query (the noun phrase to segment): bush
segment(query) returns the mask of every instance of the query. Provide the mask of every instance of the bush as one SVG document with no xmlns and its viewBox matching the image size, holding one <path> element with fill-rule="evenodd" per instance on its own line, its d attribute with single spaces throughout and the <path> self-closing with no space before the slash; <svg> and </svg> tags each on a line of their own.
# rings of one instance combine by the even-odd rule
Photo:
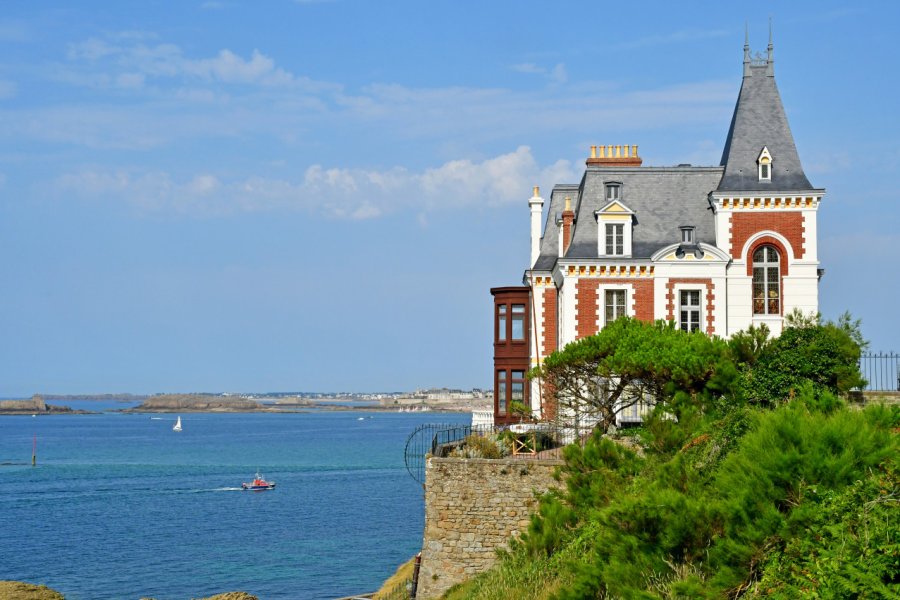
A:
<svg viewBox="0 0 900 600">
<path fill-rule="evenodd" d="M 827 391 L 837 394 L 844 394 L 850 390 L 865 384 L 858 367 L 861 349 L 861 342 L 855 329 L 858 325 L 845 316 L 837 324 L 831 323 L 819 324 L 818 320 L 802 319 L 795 316 L 779 337 L 768 342 L 760 352 L 754 368 L 745 370 L 744 393 L 749 400 L 764 405 L 769 405 L 796 396 L 805 382 L 811 382 L 817 391 Z"/>
<path fill-rule="evenodd" d="M 865 591 L 869 597 L 885 597 L 885 590 L 896 590 L 900 567 L 895 538 L 897 484 L 893 465 L 897 455 L 896 427 L 900 410 L 874 406 L 863 411 L 848 409 L 829 394 L 814 395 L 808 385 L 795 401 L 774 411 L 740 409 L 715 423 L 680 434 L 690 440 L 672 455 L 653 455 L 641 462 L 608 440 L 594 440 L 583 450 L 566 448 L 568 482 L 566 494 L 546 495 L 525 539 L 525 549 L 543 557 L 581 542 L 583 551 L 569 563 L 571 583 L 561 587 L 558 596 L 562 600 L 590 597 L 733 597 L 751 590 L 779 590 L 786 599 L 801 596 L 810 585 L 809 573 L 825 580 L 834 592 L 826 597 L 855 597 L 853 590 Z M 799 571 L 790 566 L 804 553 L 808 556 Z M 871 560 L 871 565 L 850 558 L 855 551 Z M 785 573 L 793 577 L 776 584 Z M 829 530 L 843 518 L 848 522 Z M 824 544 L 816 553 L 809 549 Z"/>
<path fill-rule="evenodd" d="M 496 459 L 502 458 L 511 454 L 511 448 L 507 442 L 494 436 L 484 436 L 476 434 L 472 434 L 466 437 L 462 445 L 451 452 L 449 456 L 457 458 L 473 458 Z"/>
</svg>

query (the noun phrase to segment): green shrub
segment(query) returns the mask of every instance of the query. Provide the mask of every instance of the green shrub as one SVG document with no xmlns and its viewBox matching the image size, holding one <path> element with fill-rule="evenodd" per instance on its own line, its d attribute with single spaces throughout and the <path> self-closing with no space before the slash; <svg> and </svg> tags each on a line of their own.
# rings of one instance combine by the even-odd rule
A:
<svg viewBox="0 0 900 600">
<path fill-rule="evenodd" d="M 817 319 L 803 319 L 795 317 L 779 337 L 768 342 L 760 353 L 753 368 L 745 370 L 743 387 L 744 393 L 748 399 L 766 406 L 796 396 L 806 382 L 811 382 L 816 389 L 841 394 L 865 384 L 858 368 L 861 346 L 856 328 L 858 324 L 845 315 L 838 323 L 819 324 Z"/>
<path fill-rule="evenodd" d="M 768 557 L 758 584 L 754 586 L 751 596 L 785 598 L 817 596 L 824 598 L 895 598 L 900 596 L 900 545 L 897 540 L 900 529 L 900 480 L 895 458 L 863 479 L 856 481 L 841 492 L 824 492 L 820 508 L 808 512 L 808 517 L 801 521 L 806 535 L 794 535 L 783 547 Z M 799 519 L 794 528 L 802 525 Z"/>
<path fill-rule="evenodd" d="M 762 578 L 768 586 L 794 557 L 827 537 L 824 533 L 810 534 L 815 528 L 826 529 L 840 510 L 865 506 L 857 492 L 848 493 L 873 473 L 886 473 L 899 448 L 891 428 L 897 426 L 899 410 L 873 407 L 863 411 L 850 410 L 829 396 L 807 392 L 795 401 L 772 412 L 740 410 L 718 422 L 666 459 L 643 461 L 641 473 L 624 483 L 613 478 L 608 488 L 597 484 L 611 473 L 622 473 L 608 452 L 593 470 L 579 452 L 571 452 L 573 474 L 566 496 L 553 498 L 542 518 L 541 541 L 560 548 L 590 530 L 590 538 L 581 557 L 570 562 L 572 582 L 559 590 L 558 598 L 565 600 L 588 597 L 643 598 L 662 596 L 712 598 L 740 595 Z M 822 551 L 842 557 L 843 563 L 817 567 L 822 576 L 828 575 L 835 591 L 830 597 L 853 597 L 847 590 L 868 590 L 873 598 L 895 585 L 898 571 L 896 519 L 888 514 L 889 502 L 868 512 L 881 525 L 866 521 L 873 533 L 867 546 L 859 541 L 859 551 L 877 557 L 873 565 L 848 562 L 849 552 L 838 543 L 842 532 L 830 531 L 833 548 Z M 783 586 L 784 597 L 801 597 L 802 585 Z M 566 538 L 554 537 L 553 525 L 570 528 Z M 590 504 L 592 517 L 575 530 Z M 828 505 L 832 498 L 844 498 L 843 504 Z M 880 492 L 883 498 L 895 498 L 890 490 Z M 769 563 L 781 551 L 782 562 Z M 867 489 L 883 489 L 883 483 Z"/>
<path fill-rule="evenodd" d="M 486 436 L 475 434 L 471 434 L 465 438 L 463 444 L 452 451 L 449 456 L 457 458 L 473 458 L 496 459 L 502 458 L 510 454 L 510 446 L 505 441 L 494 436 Z"/>
</svg>

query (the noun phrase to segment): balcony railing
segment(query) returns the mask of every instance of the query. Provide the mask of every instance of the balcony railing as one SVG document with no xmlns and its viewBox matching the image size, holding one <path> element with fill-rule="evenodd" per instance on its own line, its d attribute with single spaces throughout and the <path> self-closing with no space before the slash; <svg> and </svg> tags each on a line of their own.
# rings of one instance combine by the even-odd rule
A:
<svg viewBox="0 0 900 600">
<path fill-rule="evenodd" d="M 890 352 L 880 352 L 878 353 L 866 353 L 861 355 L 859 363 L 860 373 L 867 380 L 867 384 L 862 391 L 900 391 L 900 353 Z"/>
</svg>

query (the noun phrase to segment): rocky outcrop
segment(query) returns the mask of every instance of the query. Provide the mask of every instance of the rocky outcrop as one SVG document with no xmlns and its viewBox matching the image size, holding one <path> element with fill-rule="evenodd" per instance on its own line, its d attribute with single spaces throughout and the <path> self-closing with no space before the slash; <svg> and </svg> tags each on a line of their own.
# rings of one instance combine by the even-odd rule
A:
<svg viewBox="0 0 900 600">
<path fill-rule="evenodd" d="M 86 411 L 77 411 L 65 406 L 50 405 L 45 403 L 43 397 L 39 395 L 35 395 L 30 400 L 8 400 L 0 401 L 0 414 L 14 415 L 19 414 L 24 415 L 35 414 L 82 413 Z"/>
<path fill-rule="evenodd" d="M 129 410 L 136 412 L 246 412 L 267 410 L 263 404 L 254 400 L 229 396 L 221 396 L 198 394 L 163 394 L 147 398 L 141 405 Z"/>
<path fill-rule="evenodd" d="M 28 583 L 15 581 L 0 581 L 0 600 L 65 600 L 63 595 L 43 585 L 36 585 Z"/>
</svg>

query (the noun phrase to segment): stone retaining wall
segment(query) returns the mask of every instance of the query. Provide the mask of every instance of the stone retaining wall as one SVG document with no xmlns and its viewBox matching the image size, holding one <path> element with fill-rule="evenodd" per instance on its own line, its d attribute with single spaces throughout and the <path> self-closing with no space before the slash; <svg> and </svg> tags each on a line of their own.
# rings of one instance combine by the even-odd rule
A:
<svg viewBox="0 0 900 600">
<path fill-rule="evenodd" d="M 506 459 L 499 460 L 440 458 L 431 457 L 426 464 L 425 505 L 425 529 L 417 597 L 421 599 L 436 598 L 452 586 L 490 568 L 496 561 L 496 548 L 506 548 L 510 537 L 526 530 L 537 503 L 536 494 L 561 485 L 552 476 L 562 461 Z"/>
</svg>

